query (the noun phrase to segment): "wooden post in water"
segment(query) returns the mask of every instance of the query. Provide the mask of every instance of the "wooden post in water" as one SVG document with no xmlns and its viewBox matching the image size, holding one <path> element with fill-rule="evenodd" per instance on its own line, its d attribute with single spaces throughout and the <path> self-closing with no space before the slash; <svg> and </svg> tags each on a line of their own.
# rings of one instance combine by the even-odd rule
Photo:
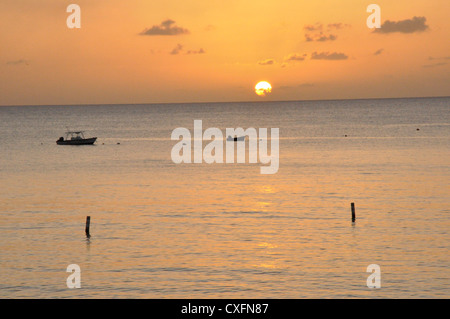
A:
<svg viewBox="0 0 450 319">
<path fill-rule="evenodd" d="M 354 223 L 356 218 L 355 211 L 355 205 L 352 201 L 351 206 L 352 218 L 352 222 Z"/>
<path fill-rule="evenodd" d="M 87 216 L 86 221 L 86 227 L 85 229 L 86 235 L 89 239 L 90 237 L 90 216 Z"/>
</svg>

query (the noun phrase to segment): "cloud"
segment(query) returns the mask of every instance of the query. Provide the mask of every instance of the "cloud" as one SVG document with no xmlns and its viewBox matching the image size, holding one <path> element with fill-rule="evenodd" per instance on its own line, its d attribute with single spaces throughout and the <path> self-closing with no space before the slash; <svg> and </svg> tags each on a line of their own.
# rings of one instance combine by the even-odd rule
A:
<svg viewBox="0 0 450 319">
<path fill-rule="evenodd" d="M 207 31 L 213 31 L 217 29 L 215 25 L 209 25 L 207 26 L 206 26 L 204 30 Z"/>
<path fill-rule="evenodd" d="M 313 37 L 308 34 L 305 34 L 305 40 L 308 42 L 314 41 Z"/>
<path fill-rule="evenodd" d="M 265 60 L 259 61 L 258 64 L 261 65 L 272 65 L 276 62 L 272 59 L 267 59 Z"/>
<path fill-rule="evenodd" d="M 305 30 L 310 32 L 321 31 L 323 30 L 323 24 L 319 23 L 314 24 L 316 25 L 305 25 L 304 28 Z"/>
<path fill-rule="evenodd" d="M 311 59 L 316 60 L 343 60 L 348 59 L 348 56 L 346 54 L 342 53 L 335 52 L 331 53 L 327 52 L 320 52 L 322 53 L 313 52 L 311 55 Z"/>
<path fill-rule="evenodd" d="M 346 27 L 350 27 L 350 24 L 338 23 L 331 23 L 326 25 L 326 27 L 321 23 L 317 23 L 313 25 L 305 25 L 304 30 L 308 32 L 305 35 L 305 40 L 308 42 L 316 41 L 318 42 L 333 41 L 337 39 L 337 35 L 329 32 L 334 31 L 340 30 Z"/>
<path fill-rule="evenodd" d="M 301 61 L 305 60 L 305 58 L 306 54 L 301 55 L 296 53 L 291 53 L 293 54 L 289 54 L 285 59 L 285 61 L 290 62 L 297 61 Z"/>
<path fill-rule="evenodd" d="M 183 46 L 181 44 L 177 44 L 177 46 L 169 53 L 172 55 L 176 55 L 180 53 L 183 49 Z"/>
<path fill-rule="evenodd" d="M 326 35 L 321 32 L 322 33 L 316 34 L 305 34 L 305 40 L 308 42 L 316 41 L 318 42 L 333 41 L 337 39 L 337 35 L 332 34 Z"/>
<path fill-rule="evenodd" d="M 170 19 L 164 21 L 159 25 L 155 25 L 150 28 L 146 28 L 145 30 L 140 33 L 140 35 L 146 35 L 150 36 L 163 35 L 167 35 L 171 36 L 176 35 L 188 34 L 191 33 L 187 29 L 174 25 L 175 21 L 174 21 Z"/>
<path fill-rule="evenodd" d="M 386 20 L 381 26 L 381 28 L 374 29 L 374 33 L 384 33 L 384 34 L 397 32 L 404 33 L 408 33 L 421 32 L 425 31 L 430 28 L 426 23 L 426 17 L 418 17 L 414 16 L 412 19 L 408 19 L 399 21 L 394 21 Z"/>
<path fill-rule="evenodd" d="M 200 50 L 189 50 L 185 53 L 188 54 L 204 54 L 207 52 L 202 48 L 198 49 Z"/>
<path fill-rule="evenodd" d="M 281 67 L 283 68 L 287 67 L 290 63 L 295 63 L 300 61 L 304 61 L 307 55 L 308 54 L 304 54 L 292 53 L 285 57 L 283 63 L 281 63 Z"/>
<path fill-rule="evenodd" d="M 326 31 L 337 30 L 342 29 L 346 27 L 351 27 L 351 25 L 338 22 L 340 23 L 330 23 L 326 25 L 326 29 L 324 26 L 325 25 L 321 23 L 317 23 L 313 25 L 305 25 L 304 28 L 306 31 L 313 32 L 321 32 Z"/>
<path fill-rule="evenodd" d="M 337 30 L 342 29 L 346 27 L 351 27 L 351 25 L 342 23 L 332 23 L 327 25 L 328 29 L 335 29 Z"/>
<path fill-rule="evenodd" d="M 17 66 L 20 65 L 29 65 L 29 61 L 28 61 L 24 59 L 18 59 L 20 60 L 15 60 L 6 62 L 7 65 Z"/>
<path fill-rule="evenodd" d="M 374 54 L 376 57 L 376 55 L 380 55 L 384 50 L 385 49 L 381 49 L 377 50 Z"/>
<path fill-rule="evenodd" d="M 172 55 L 177 55 L 181 53 L 185 53 L 186 55 L 197 54 L 204 54 L 207 52 L 202 48 L 201 48 L 198 50 L 190 50 L 186 51 L 184 50 L 184 46 L 180 44 L 176 44 L 178 45 L 169 53 Z"/>
<path fill-rule="evenodd" d="M 290 54 L 284 58 L 284 60 L 280 62 L 280 66 L 283 68 L 285 68 L 288 64 L 289 63 L 293 63 L 299 61 L 304 61 L 307 54 L 303 54 L 303 55 L 296 53 L 292 53 Z M 261 65 L 272 65 L 276 64 L 276 61 L 273 59 L 268 59 L 264 60 L 258 61 L 258 64 Z"/>
<path fill-rule="evenodd" d="M 326 41 L 333 41 L 337 39 L 337 36 L 332 34 L 326 35 L 320 34 L 316 39 L 315 41 L 323 42 Z"/>
<path fill-rule="evenodd" d="M 450 60 L 450 56 L 440 57 L 431 57 L 431 56 L 427 59 L 431 61 L 434 60 Z"/>
</svg>

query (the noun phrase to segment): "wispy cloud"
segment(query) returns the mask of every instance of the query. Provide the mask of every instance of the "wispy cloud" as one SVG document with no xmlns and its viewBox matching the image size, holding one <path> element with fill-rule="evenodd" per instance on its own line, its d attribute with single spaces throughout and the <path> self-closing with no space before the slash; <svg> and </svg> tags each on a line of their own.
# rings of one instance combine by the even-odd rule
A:
<svg viewBox="0 0 450 319">
<path fill-rule="evenodd" d="M 261 65 L 272 65 L 276 62 L 272 59 L 268 59 L 264 60 L 258 61 L 258 64 Z"/>
<path fill-rule="evenodd" d="M 172 55 L 177 55 L 183 53 L 187 55 L 198 54 L 204 54 L 207 52 L 202 48 L 201 48 L 198 50 L 185 50 L 183 45 L 179 44 L 177 44 L 177 46 L 169 53 Z"/>
<path fill-rule="evenodd" d="M 407 19 L 399 21 L 394 21 L 386 20 L 381 26 L 381 28 L 378 28 L 373 31 L 375 33 L 384 33 L 384 34 L 397 32 L 402 33 L 408 33 L 421 32 L 425 31 L 429 29 L 429 27 L 426 23 L 426 17 L 417 17 L 415 16 L 411 19 Z"/>
<path fill-rule="evenodd" d="M 24 59 L 18 59 L 20 60 L 7 61 L 6 64 L 9 65 L 14 66 L 25 65 L 29 65 L 29 61 L 28 61 Z"/>
<path fill-rule="evenodd" d="M 159 35 L 166 36 L 172 36 L 176 35 L 189 34 L 189 30 L 175 25 L 175 21 L 174 21 L 170 19 L 164 21 L 159 25 L 155 25 L 150 28 L 148 28 L 141 32 L 140 35 L 155 36 Z"/>
<path fill-rule="evenodd" d="M 287 67 L 290 64 L 295 64 L 293 63 L 304 61 L 306 58 L 307 54 L 292 53 L 288 55 L 284 58 L 284 59 L 280 66 L 283 68 Z"/>
<path fill-rule="evenodd" d="M 177 46 L 169 53 L 172 55 L 176 55 L 180 53 L 183 49 L 183 46 L 181 44 L 177 44 Z"/>
<path fill-rule="evenodd" d="M 350 24 L 338 23 L 327 24 L 328 29 L 335 29 L 337 30 L 342 29 L 347 27 L 351 27 L 351 25 Z"/>
<path fill-rule="evenodd" d="M 305 25 L 304 28 L 305 30 L 310 32 L 323 31 L 323 24 L 319 23 L 314 24 L 316 25 Z"/>
<path fill-rule="evenodd" d="M 431 57 L 431 56 L 427 59 L 431 61 L 434 60 L 450 60 L 450 56 L 440 57 Z"/>
<path fill-rule="evenodd" d="M 337 35 L 332 34 L 326 35 L 322 33 L 315 35 L 310 35 L 306 34 L 305 36 L 305 40 L 308 42 L 313 41 L 322 42 L 329 41 L 333 41 L 337 39 Z"/>
<path fill-rule="evenodd" d="M 342 53 L 335 52 L 331 53 L 327 52 L 320 52 L 322 53 L 313 52 L 311 55 L 311 59 L 316 60 L 343 60 L 348 59 L 348 56 L 346 54 Z"/>
<path fill-rule="evenodd" d="M 377 50 L 374 54 L 376 57 L 376 55 L 380 55 L 384 50 L 385 49 L 381 49 Z"/>
<path fill-rule="evenodd" d="M 294 53 L 290 53 L 285 59 L 286 62 L 290 62 L 301 61 L 305 60 L 306 54 L 300 55 L 302 54 Z"/>
<path fill-rule="evenodd" d="M 448 64 L 448 62 L 438 62 L 436 63 L 428 64 L 421 66 L 424 68 L 430 68 L 444 66 Z"/>
<path fill-rule="evenodd" d="M 308 42 L 316 41 L 318 42 L 333 41 L 337 39 L 337 35 L 330 32 L 335 32 L 342 29 L 346 27 L 350 27 L 350 24 L 338 23 L 332 23 L 325 25 L 321 23 L 317 23 L 313 25 L 305 25 L 304 30 L 306 31 L 305 36 L 305 40 Z"/>
<path fill-rule="evenodd" d="M 212 31 L 216 30 L 216 26 L 214 25 L 207 25 L 204 30 L 207 31 Z"/>
<path fill-rule="evenodd" d="M 204 54 L 207 52 L 202 48 L 198 49 L 200 50 L 189 50 L 185 53 L 189 55 L 190 54 Z"/>
</svg>

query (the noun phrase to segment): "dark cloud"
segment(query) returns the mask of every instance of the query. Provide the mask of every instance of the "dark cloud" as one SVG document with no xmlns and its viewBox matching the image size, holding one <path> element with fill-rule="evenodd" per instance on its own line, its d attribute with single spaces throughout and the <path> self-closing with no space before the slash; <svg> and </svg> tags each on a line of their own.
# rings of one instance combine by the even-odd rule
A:
<svg viewBox="0 0 450 319">
<path fill-rule="evenodd" d="M 272 65 L 276 62 L 272 59 L 267 59 L 265 60 L 259 61 L 258 64 L 261 65 Z"/>
<path fill-rule="evenodd" d="M 337 36 L 333 34 L 327 34 L 329 35 L 323 34 L 322 32 L 318 34 L 305 34 L 305 40 L 308 42 L 316 41 L 318 42 L 333 41 L 337 39 Z"/>
<path fill-rule="evenodd" d="M 408 33 L 421 32 L 425 31 L 430 28 L 426 23 L 426 17 L 416 17 L 416 16 L 411 19 L 409 19 L 398 21 L 394 21 L 386 20 L 381 26 L 381 27 L 374 30 L 375 33 L 384 33 L 384 34 L 397 32 L 404 33 Z"/>
<path fill-rule="evenodd" d="M 15 60 L 6 62 L 7 65 L 11 65 L 15 66 L 22 65 L 29 65 L 29 62 L 27 60 L 23 59 L 18 59 L 20 60 Z"/>
<path fill-rule="evenodd" d="M 315 41 L 323 42 L 326 41 L 333 41 L 337 39 L 337 36 L 332 34 L 327 35 L 323 35 L 321 34 Z"/>
<path fill-rule="evenodd" d="M 374 54 L 375 55 L 380 55 L 384 50 L 385 49 L 381 49 L 377 50 Z"/>
<path fill-rule="evenodd" d="M 146 35 L 150 36 L 161 35 L 167 35 L 171 36 L 176 35 L 188 34 L 191 33 L 187 29 L 174 25 L 175 21 L 174 21 L 170 19 L 164 21 L 159 25 L 155 25 L 148 29 L 148 28 L 141 32 L 140 35 Z"/>
<path fill-rule="evenodd" d="M 301 55 L 296 53 L 293 53 L 289 55 L 285 58 L 285 61 L 291 62 L 292 61 L 301 61 L 305 60 L 305 58 L 306 54 Z"/>
<path fill-rule="evenodd" d="M 313 52 L 311 55 L 311 59 L 320 60 L 343 60 L 348 59 L 348 56 L 346 54 L 342 53 L 335 52 L 331 53 L 327 52 L 320 52 L 322 53 Z"/>
</svg>

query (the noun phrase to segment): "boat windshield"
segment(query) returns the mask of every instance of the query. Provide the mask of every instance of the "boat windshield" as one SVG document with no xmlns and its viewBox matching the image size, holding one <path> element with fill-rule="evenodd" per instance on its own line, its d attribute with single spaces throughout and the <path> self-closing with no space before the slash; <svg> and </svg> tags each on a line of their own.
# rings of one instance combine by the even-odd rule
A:
<svg viewBox="0 0 450 319">
<path fill-rule="evenodd" d="M 70 134 L 70 139 L 73 140 L 77 140 L 84 139 L 84 136 L 82 131 L 77 131 L 79 132 L 66 132 L 66 133 L 68 137 Z"/>
</svg>

